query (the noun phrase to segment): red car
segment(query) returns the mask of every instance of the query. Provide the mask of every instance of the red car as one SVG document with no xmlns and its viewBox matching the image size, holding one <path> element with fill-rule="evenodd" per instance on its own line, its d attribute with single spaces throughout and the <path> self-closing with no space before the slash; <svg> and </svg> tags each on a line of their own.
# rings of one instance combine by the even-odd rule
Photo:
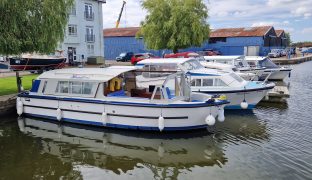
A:
<svg viewBox="0 0 312 180">
<path fill-rule="evenodd" d="M 135 65 L 138 62 L 145 59 L 154 58 L 158 58 L 158 57 L 150 53 L 137 53 L 139 54 L 134 54 L 131 59 L 131 64 Z"/>
<path fill-rule="evenodd" d="M 171 54 L 167 54 L 163 57 L 166 58 L 184 58 L 195 57 L 199 57 L 200 55 L 196 53 L 192 52 L 182 52 L 180 53 Z"/>
</svg>

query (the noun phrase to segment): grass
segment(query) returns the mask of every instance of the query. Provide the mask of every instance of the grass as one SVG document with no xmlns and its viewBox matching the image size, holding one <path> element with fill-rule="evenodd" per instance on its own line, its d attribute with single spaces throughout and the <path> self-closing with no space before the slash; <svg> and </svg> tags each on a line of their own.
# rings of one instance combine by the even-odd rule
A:
<svg viewBox="0 0 312 180">
<path fill-rule="evenodd" d="M 5 95 L 17 93 L 17 89 L 16 78 L 15 76 L 11 77 L 0 78 L 0 96 Z M 25 90 L 27 90 L 31 89 L 32 83 L 32 79 L 34 79 L 39 75 L 24 75 L 26 76 L 22 76 L 22 84 Z"/>
</svg>

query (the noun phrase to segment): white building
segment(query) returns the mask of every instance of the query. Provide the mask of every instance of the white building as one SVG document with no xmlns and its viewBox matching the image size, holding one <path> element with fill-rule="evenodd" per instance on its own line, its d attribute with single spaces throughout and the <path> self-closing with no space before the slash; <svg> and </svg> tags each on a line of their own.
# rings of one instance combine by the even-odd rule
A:
<svg viewBox="0 0 312 180">
<path fill-rule="evenodd" d="M 69 19 L 64 40 L 59 46 L 59 50 L 62 50 L 65 57 L 67 57 L 68 62 L 76 61 L 81 62 L 82 60 L 86 61 L 88 57 L 93 56 L 99 56 L 104 57 L 103 38 L 103 28 L 102 7 L 102 3 L 106 3 L 106 0 L 76 0 L 69 14 Z"/>
</svg>

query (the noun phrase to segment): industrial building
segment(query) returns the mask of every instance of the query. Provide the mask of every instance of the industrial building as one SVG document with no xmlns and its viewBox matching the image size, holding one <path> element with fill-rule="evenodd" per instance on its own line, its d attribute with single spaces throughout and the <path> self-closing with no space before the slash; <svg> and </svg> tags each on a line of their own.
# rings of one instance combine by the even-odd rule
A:
<svg viewBox="0 0 312 180">
<path fill-rule="evenodd" d="M 239 28 L 225 28 L 212 30 L 210 34 L 210 38 L 208 42 L 204 43 L 201 47 L 192 47 L 185 49 L 180 50 L 181 52 L 186 51 L 201 51 L 205 49 L 211 49 L 218 50 L 224 55 L 267 55 L 271 49 L 280 48 L 286 47 L 287 42 L 285 32 L 282 30 L 275 30 L 273 26 L 263 26 L 259 27 Z M 106 59 L 113 59 L 117 56 L 122 52 L 132 52 L 137 53 L 150 52 L 160 57 L 163 53 L 168 53 L 171 51 L 165 50 L 148 50 L 144 44 L 143 38 L 135 38 L 136 34 L 139 30 L 139 27 L 131 27 L 127 28 L 116 28 L 104 29 L 104 55 Z"/>
</svg>

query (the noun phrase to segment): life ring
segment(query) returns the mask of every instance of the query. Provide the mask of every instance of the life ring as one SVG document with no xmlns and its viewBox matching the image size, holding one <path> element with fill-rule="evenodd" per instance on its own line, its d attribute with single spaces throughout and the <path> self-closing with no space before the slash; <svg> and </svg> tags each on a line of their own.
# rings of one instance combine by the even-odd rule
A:
<svg viewBox="0 0 312 180">
<path fill-rule="evenodd" d="M 111 79 L 110 81 L 109 88 L 111 92 L 115 91 L 116 90 L 120 90 L 121 88 L 121 80 L 120 79 L 115 77 L 116 78 Z"/>
</svg>

